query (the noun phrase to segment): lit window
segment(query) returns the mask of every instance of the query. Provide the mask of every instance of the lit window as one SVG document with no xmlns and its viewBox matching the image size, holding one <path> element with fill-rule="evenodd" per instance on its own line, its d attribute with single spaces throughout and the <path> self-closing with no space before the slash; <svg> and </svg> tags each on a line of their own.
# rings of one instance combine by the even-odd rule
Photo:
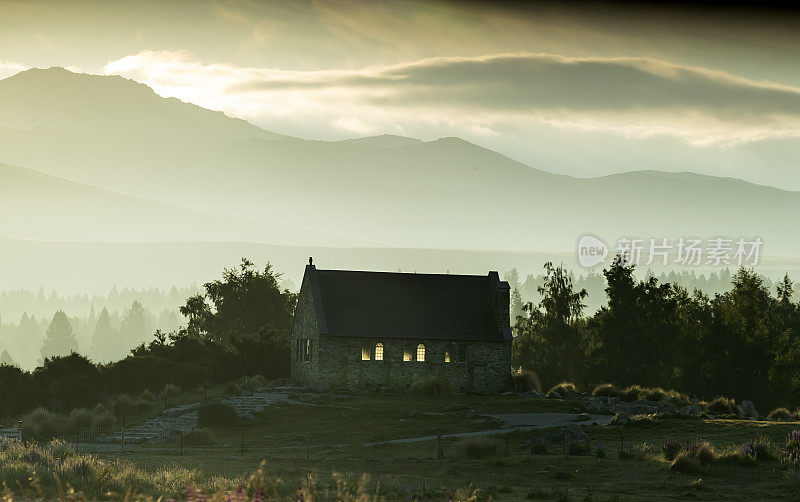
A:
<svg viewBox="0 0 800 502">
<path fill-rule="evenodd" d="M 420 362 L 424 362 L 425 360 L 425 347 L 422 343 L 417 346 L 416 353 L 416 360 Z"/>
<path fill-rule="evenodd" d="M 404 362 L 408 362 L 412 361 L 412 353 L 409 347 L 404 349 L 403 360 Z"/>
<path fill-rule="evenodd" d="M 378 361 L 382 361 L 383 359 L 383 352 L 384 348 L 382 343 L 377 343 L 375 347 L 375 360 Z"/>
<path fill-rule="evenodd" d="M 369 361 L 370 359 L 370 350 L 367 346 L 362 348 L 361 360 L 364 361 Z"/>
<path fill-rule="evenodd" d="M 445 353 L 444 358 L 444 362 L 447 363 L 451 362 L 450 350 L 446 350 Z"/>
</svg>

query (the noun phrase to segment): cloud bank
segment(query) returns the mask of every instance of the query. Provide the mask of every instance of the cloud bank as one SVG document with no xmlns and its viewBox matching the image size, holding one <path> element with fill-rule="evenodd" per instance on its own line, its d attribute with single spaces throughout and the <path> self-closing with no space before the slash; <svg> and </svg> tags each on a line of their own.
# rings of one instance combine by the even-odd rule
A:
<svg viewBox="0 0 800 502">
<path fill-rule="evenodd" d="M 497 134 L 498 128 L 517 130 L 520 135 L 533 124 L 619 134 L 627 137 L 676 136 L 696 145 L 731 145 L 781 137 L 800 137 L 800 88 L 746 79 L 732 74 L 699 67 L 683 66 L 648 58 L 573 58 L 549 54 L 507 53 L 476 57 L 439 57 L 393 65 L 338 70 L 296 71 L 202 63 L 185 51 L 145 51 L 106 64 L 105 73 L 122 75 L 152 86 L 160 95 L 174 97 L 251 120 L 265 126 L 310 122 L 339 131 L 342 135 L 401 132 L 411 127 L 445 125 L 473 136 Z"/>
</svg>

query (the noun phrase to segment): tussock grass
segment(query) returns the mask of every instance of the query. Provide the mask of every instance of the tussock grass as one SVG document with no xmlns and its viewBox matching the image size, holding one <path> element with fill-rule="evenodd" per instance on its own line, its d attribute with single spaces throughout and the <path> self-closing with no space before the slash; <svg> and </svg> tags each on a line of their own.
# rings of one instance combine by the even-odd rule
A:
<svg viewBox="0 0 800 502">
<path fill-rule="evenodd" d="M 443 377 L 435 376 L 426 376 L 415 381 L 411 386 L 411 390 L 413 393 L 431 396 L 448 396 L 454 394 L 454 388 L 451 382 Z"/>
<path fill-rule="evenodd" d="M 797 420 L 797 414 L 793 413 L 786 408 L 781 407 L 773 410 L 767 415 L 767 420 L 772 421 L 784 422 L 793 421 Z"/>
<path fill-rule="evenodd" d="M 737 413 L 736 405 L 734 400 L 723 396 L 716 396 L 708 405 L 707 412 L 716 415 L 729 415 Z"/>
<path fill-rule="evenodd" d="M 592 393 L 593 396 L 604 397 L 619 397 L 619 391 L 615 385 L 609 383 L 597 385 L 593 390 Z"/>
<path fill-rule="evenodd" d="M 580 392 L 574 383 L 568 382 L 560 382 L 552 387 L 547 393 L 556 392 L 563 397 L 568 397 L 569 393 L 574 392 Z"/>
</svg>

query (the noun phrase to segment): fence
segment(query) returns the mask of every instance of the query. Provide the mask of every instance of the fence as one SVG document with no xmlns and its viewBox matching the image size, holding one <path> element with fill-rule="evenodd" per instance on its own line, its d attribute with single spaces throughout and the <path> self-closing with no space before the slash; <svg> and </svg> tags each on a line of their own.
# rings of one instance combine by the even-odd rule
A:
<svg viewBox="0 0 800 502">
<path fill-rule="evenodd" d="M 206 430 L 195 428 L 189 428 L 182 430 L 171 428 L 153 429 L 143 432 L 134 427 L 116 426 L 112 427 L 93 427 L 85 428 L 76 433 L 61 435 L 62 439 L 74 444 L 79 451 L 88 452 L 115 452 L 121 454 L 141 451 L 156 452 L 174 455 L 190 454 L 206 449 L 215 447 L 213 439 Z"/>
</svg>

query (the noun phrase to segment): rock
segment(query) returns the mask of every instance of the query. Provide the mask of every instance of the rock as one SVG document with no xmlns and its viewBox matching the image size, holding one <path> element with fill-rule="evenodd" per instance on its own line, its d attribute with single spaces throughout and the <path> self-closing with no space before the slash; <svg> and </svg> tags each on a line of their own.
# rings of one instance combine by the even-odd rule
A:
<svg viewBox="0 0 800 502">
<path fill-rule="evenodd" d="M 443 407 L 444 411 L 450 412 L 455 411 L 459 411 L 468 409 L 468 406 L 466 404 L 453 402 L 454 403 L 449 403 L 447 404 Z"/>
<path fill-rule="evenodd" d="M 576 422 L 580 422 L 587 421 L 591 420 L 591 416 L 587 413 L 580 413 L 575 419 Z"/>
<path fill-rule="evenodd" d="M 559 443 L 563 443 L 568 435 L 569 437 L 569 442 L 580 442 L 587 441 L 589 438 L 583 431 L 579 424 L 571 423 L 563 426 L 556 431 L 549 433 L 546 437 L 549 442 Z"/>
<path fill-rule="evenodd" d="M 299 395 L 295 398 L 299 401 L 309 403 L 311 402 L 315 402 L 319 399 L 320 395 L 316 393 L 303 393 Z"/>
<path fill-rule="evenodd" d="M 474 418 L 478 416 L 477 410 L 471 409 L 467 411 L 464 416 L 467 418 Z"/>
<path fill-rule="evenodd" d="M 618 413 L 614 415 L 614 416 L 609 423 L 609 425 L 628 425 L 631 421 L 630 415 L 626 413 L 622 412 L 623 413 Z"/>
<path fill-rule="evenodd" d="M 534 389 L 527 390 L 529 391 L 519 393 L 517 394 L 521 397 L 526 397 L 531 398 L 542 399 L 546 398 L 545 394 L 539 392 Z"/>
<path fill-rule="evenodd" d="M 676 411 L 678 414 L 686 416 L 696 416 L 701 415 L 702 409 L 695 405 L 691 405 L 676 409 Z"/>
<path fill-rule="evenodd" d="M 759 415 L 753 403 L 746 400 L 739 403 L 738 407 L 739 415 L 743 417 L 750 418 L 758 418 Z"/>
<path fill-rule="evenodd" d="M 514 393 L 511 391 L 506 391 L 499 394 L 502 396 L 512 396 Z"/>
<path fill-rule="evenodd" d="M 564 397 L 573 398 L 577 398 L 582 397 L 582 393 L 579 392 L 573 389 L 568 389 L 566 392 L 566 396 Z"/>
<path fill-rule="evenodd" d="M 583 410 L 589 413 L 612 414 L 618 411 L 618 406 L 621 401 L 618 397 L 608 397 L 598 396 L 584 401 Z"/>
<path fill-rule="evenodd" d="M 547 398 L 554 399 L 561 399 L 563 398 L 561 394 L 555 391 L 550 391 L 546 396 Z"/>
</svg>

